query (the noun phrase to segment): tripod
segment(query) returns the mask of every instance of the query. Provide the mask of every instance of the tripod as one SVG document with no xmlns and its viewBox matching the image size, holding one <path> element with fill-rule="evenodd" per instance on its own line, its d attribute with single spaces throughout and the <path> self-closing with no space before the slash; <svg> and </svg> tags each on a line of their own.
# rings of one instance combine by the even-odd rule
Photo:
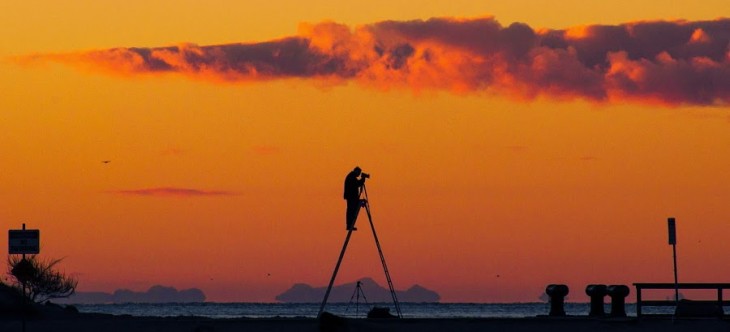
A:
<svg viewBox="0 0 730 332">
<path fill-rule="evenodd" d="M 360 193 L 361 201 L 361 206 L 365 208 L 381 261 L 385 275 L 397 314 L 398 318 L 402 318 L 402 315 L 397 297 L 390 275 L 381 246 L 380 245 L 373 222 L 366 188 L 363 182 Z M 319 318 L 323 312 L 335 280 L 349 242 L 353 230 L 351 228 L 348 232 L 336 265 L 317 316 Z"/>
<path fill-rule="evenodd" d="M 355 302 L 355 305 L 356 309 L 355 316 L 356 318 L 359 314 L 359 302 L 361 295 L 366 305 L 369 305 L 367 301 L 367 299 L 362 289 L 361 282 L 362 281 L 357 281 L 356 285 L 355 290 L 352 295 L 348 304 L 346 311 L 348 310 L 353 301 L 354 298 Z"/>
</svg>

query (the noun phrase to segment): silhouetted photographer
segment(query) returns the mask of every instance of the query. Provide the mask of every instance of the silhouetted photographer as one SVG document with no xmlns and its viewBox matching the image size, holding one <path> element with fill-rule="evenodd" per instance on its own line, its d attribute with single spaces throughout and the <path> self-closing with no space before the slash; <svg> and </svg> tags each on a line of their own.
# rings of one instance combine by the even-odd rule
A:
<svg viewBox="0 0 730 332">
<path fill-rule="evenodd" d="M 321 320 L 327 318 L 328 314 L 324 312 L 325 305 L 334 284 L 335 280 L 353 231 L 356 230 L 355 223 L 361 206 L 365 208 L 368 219 L 378 251 L 383 268 L 390 291 L 397 313 L 396 317 L 401 318 L 402 316 L 395 289 L 393 285 L 373 222 L 372 217 L 365 180 L 371 177 L 368 173 L 363 173 L 359 167 L 355 167 L 346 177 L 344 183 L 344 192 L 343 197 L 347 201 L 346 224 L 347 234 L 342 249 L 325 294 L 317 316 Z M 320 329 L 322 330 L 323 325 L 320 321 Z M 377 318 L 386 316 L 382 315 Z M 368 317 L 371 317 L 369 313 Z"/>
<path fill-rule="evenodd" d="M 346 221 L 346 230 L 358 230 L 354 226 L 360 209 L 362 205 L 362 202 L 360 198 L 360 191 L 366 179 L 370 177 L 368 173 L 363 173 L 359 167 L 355 167 L 345 178 L 344 187 L 344 198 L 347 202 Z"/>
</svg>

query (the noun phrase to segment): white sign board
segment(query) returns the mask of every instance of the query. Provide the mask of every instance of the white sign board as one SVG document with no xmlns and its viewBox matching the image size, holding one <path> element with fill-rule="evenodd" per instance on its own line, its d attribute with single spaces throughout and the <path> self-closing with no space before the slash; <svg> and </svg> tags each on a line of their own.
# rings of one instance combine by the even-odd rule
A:
<svg viewBox="0 0 730 332">
<path fill-rule="evenodd" d="M 40 251 L 40 234 L 39 230 L 9 230 L 9 235 L 8 239 L 9 247 L 9 254 L 38 254 Z"/>
</svg>

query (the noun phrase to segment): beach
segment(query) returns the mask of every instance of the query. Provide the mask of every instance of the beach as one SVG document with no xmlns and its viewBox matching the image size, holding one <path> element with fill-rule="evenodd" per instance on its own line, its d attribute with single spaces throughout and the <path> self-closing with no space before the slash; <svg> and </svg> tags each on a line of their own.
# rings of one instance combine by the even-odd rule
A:
<svg viewBox="0 0 730 332">
<path fill-rule="evenodd" d="M 681 319 L 673 320 L 667 317 L 649 318 L 607 318 L 567 317 L 501 318 L 478 319 L 466 318 L 442 319 L 342 319 L 334 324 L 320 324 L 316 318 L 255 318 L 216 319 L 184 316 L 176 317 L 145 317 L 119 316 L 100 314 L 81 314 L 73 317 L 34 319 L 26 321 L 26 332 L 81 332 L 92 331 L 117 332 L 128 331 L 213 332 L 240 331 L 262 332 L 329 331 L 379 331 L 383 332 L 420 331 L 448 331 L 452 332 L 465 331 L 541 331 L 546 332 L 617 331 L 730 331 L 730 322 L 726 319 Z M 9 332 L 22 331 L 22 321 L 16 318 L 6 317 L 0 320 L 0 331 Z"/>
</svg>

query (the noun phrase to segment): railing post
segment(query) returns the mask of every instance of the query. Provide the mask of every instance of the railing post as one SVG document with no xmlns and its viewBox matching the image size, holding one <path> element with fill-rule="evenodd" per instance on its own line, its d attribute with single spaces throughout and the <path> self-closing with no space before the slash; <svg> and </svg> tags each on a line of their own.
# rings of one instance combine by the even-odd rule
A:
<svg viewBox="0 0 730 332">
<path fill-rule="evenodd" d="M 722 287 L 718 287 L 717 292 L 718 290 L 718 304 L 719 308 L 723 308 L 723 289 Z"/>
</svg>

